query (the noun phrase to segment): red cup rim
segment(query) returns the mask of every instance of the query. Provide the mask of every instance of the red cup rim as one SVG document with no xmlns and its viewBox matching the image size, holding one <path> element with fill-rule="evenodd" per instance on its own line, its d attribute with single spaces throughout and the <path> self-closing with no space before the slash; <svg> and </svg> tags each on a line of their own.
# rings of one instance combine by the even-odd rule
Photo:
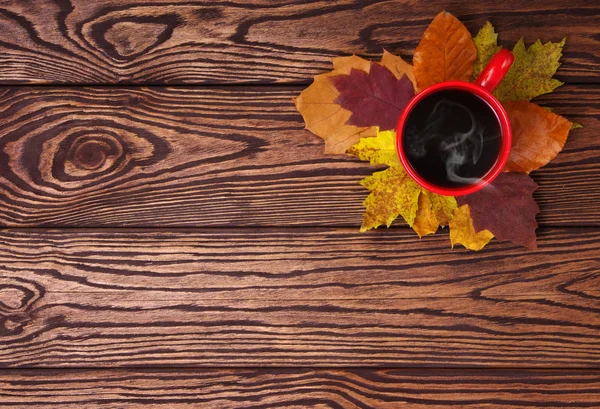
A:
<svg viewBox="0 0 600 409">
<path fill-rule="evenodd" d="M 512 134 L 508 117 L 506 112 L 501 104 L 489 91 L 478 85 L 471 83 L 460 81 L 448 81 L 433 85 L 416 95 L 407 105 L 399 118 L 397 128 L 396 148 L 401 162 L 404 168 L 411 177 L 420 185 L 430 191 L 439 194 L 449 196 L 458 196 L 470 194 L 483 188 L 493 181 L 502 171 L 505 166 L 510 154 L 512 139 Z M 402 146 L 403 129 L 409 114 L 416 104 L 418 104 L 424 97 L 441 90 L 462 90 L 470 92 L 481 98 L 491 106 L 499 121 L 501 128 L 501 134 L 502 142 L 499 154 L 495 164 L 480 180 L 478 183 L 462 187 L 445 187 L 434 184 L 422 178 L 414 169 L 407 158 Z"/>
</svg>

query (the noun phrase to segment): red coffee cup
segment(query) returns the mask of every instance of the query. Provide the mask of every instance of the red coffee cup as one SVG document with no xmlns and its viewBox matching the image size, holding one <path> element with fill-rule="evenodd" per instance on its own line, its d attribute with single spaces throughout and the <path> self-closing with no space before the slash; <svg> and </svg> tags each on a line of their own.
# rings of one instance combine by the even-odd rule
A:
<svg viewBox="0 0 600 409">
<path fill-rule="evenodd" d="M 514 58 L 511 52 L 506 49 L 502 49 L 494 55 L 488 64 L 483 70 L 474 83 L 459 81 L 448 81 L 436 84 L 417 94 L 406 106 L 398 121 L 396 144 L 398 154 L 401 162 L 408 174 L 420 185 L 428 190 L 442 195 L 453 196 L 467 195 L 483 188 L 495 179 L 503 169 L 510 154 L 512 135 L 510 124 L 506 111 L 498 100 L 491 93 L 504 77 L 513 62 Z M 458 186 L 444 186 L 429 180 L 413 167 L 403 144 L 403 138 L 407 121 L 411 113 L 423 101 L 437 92 L 451 90 L 464 91 L 478 97 L 489 106 L 495 115 L 500 129 L 500 145 L 495 162 L 484 175 L 478 177 L 474 183 Z"/>
</svg>

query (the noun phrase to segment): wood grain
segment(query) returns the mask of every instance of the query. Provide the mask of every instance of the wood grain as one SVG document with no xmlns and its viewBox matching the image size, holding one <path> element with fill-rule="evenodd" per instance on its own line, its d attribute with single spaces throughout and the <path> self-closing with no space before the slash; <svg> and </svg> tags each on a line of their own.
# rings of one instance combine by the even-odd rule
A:
<svg viewBox="0 0 600 409">
<path fill-rule="evenodd" d="M 0 367 L 220 366 L 458 366 L 481 367 L 600 367 L 600 230 L 573 229 L 540 231 L 540 251 L 528 252 L 511 245 L 492 243 L 483 254 L 450 248 L 445 233 L 421 240 L 407 229 L 392 229 L 365 235 L 351 230 L 309 229 L 228 229 L 175 231 L 79 230 L 7 230 L 0 232 L 0 332 L 3 347 L 0 351 Z"/>
<path fill-rule="evenodd" d="M 538 407 L 600 407 L 600 158 L 600 89 L 598 21 L 599 5 L 583 0 L 569 2 L 484 0 L 479 2 L 384 0 L 234 0 L 230 1 L 158 0 L 0 0 L 0 85 L 0 124 L 0 227 L 30 227 L 0 231 L 0 406 L 8 408 L 257 408 Z M 330 69 L 332 57 L 353 54 L 378 59 L 383 47 L 409 60 L 431 18 L 443 9 L 454 13 L 474 34 L 488 17 L 500 33 L 500 44 L 510 47 L 523 35 L 526 42 L 568 39 L 558 77 L 570 84 L 539 102 L 585 127 L 573 133 L 560 157 L 533 176 L 540 185 L 536 198 L 541 208 L 538 251 L 530 252 L 509 244 L 493 242 L 482 254 L 450 248 L 446 231 L 420 240 L 409 229 L 397 228 L 358 234 L 365 192 L 356 182 L 374 169 L 349 157 L 322 156 L 322 141 L 306 132 L 291 100 L 316 75 Z M 122 87 L 145 85 L 200 84 L 211 87 Z M 117 84 L 121 87 L 61 87 L 65 85 Z M 51 84 L 47 87 L 13 87 L 24 84 Z M 41 226 L 64 228 L 57 230 L 29 228 Z"/>
<path fill-rule="evenodd" d="M 383 47 L 410 59 L 422 34 L 435 15 L 442 10 L 452 12 L 475 34 L 487 19 L 492 20 L 500 34 L 500 43 L 510 48 L 523 35 L 528 45 L 540 37 L 545 41 L 568 38 L 559 78 L 569 82 L 598 82 L 600 78 L 596 63 L 600 57 L 600 39 L 597 34 L 600 12 L 594 1 L 549 2 L 545 0 L 456 2 L 449 0 L 431 2 L 399 1 L 239 0 L 225 2 L 176 0 L 166 2 L 123 0 L 38 0 L 34 1 L 0 0 L 0 84 L 39 83 L 99 84 L 110 83 L 149 84 L 194 83 L 253 83 L 286 82 L 307 83 L 315 75 L 329 69 L 331 57 L 355 53 L 369 57 L 379 57 Z"/>
<path fill-rule="evenodd" d="M 109 226 L 154 227 L 251 226 L 360 226 L 362 218 L 362 202 L 367 193 L 357 182 L 376 169 L 349 156 L 323 156 L 323 141 L 304 130 L 302 120 L 291 102 L 291 97 L 298 94 L 302 87 L 262 87 L 162 88 L 112 88 L 18 87 L 0 89 L 0 224 L 15 227 Z M 532 175 L 541 187 L 535 194 L 541 209 L 538 221 L 545 226 L 600 226 L 600 158 L 597 153 L 600 148 L 600 85 L 564 86 L 553 94 L 540 99 L 540 103 L 582 124 L 585 128 L 573 131 L 563 152 L 548 166 Z"/>
<path fill-rule="evenodd" d="M 401 408 L 483 407 L 506 408 L 597 408 L 600 404 L 600 372 L 589 370 L 566 371 L 562 370 L 487 370 L 367 369 L 345 370 L 285 369 L 224 369 L 188 370 L 183 369 L 161 370 L 154 369 L 110 370 L 13 370 L 0 372 L 0 398 L 3 408 L 45 408 L 78 409 L 83 407 L 106 408 L 150 407 L 155 408 L 226 408 L 230 409 L 303 408 L 392 409 Z"/>
</svg>

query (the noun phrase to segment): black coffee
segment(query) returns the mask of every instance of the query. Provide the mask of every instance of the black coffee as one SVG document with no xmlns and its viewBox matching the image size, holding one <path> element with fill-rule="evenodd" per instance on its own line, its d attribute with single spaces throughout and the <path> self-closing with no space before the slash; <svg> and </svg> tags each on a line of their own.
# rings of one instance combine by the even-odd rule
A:
<svg viewBox="0 0 600 409">
<path fill-rule="evenodd" d="M 463 187 L 475 183 L 495 165 L 501 146 L 501 130 L 498 118 L 490 106 L 483 100 L 477 96 L 463 90 L 442 90 L 426 97 L 413 108 L 404 125 L 402 145 L 408 160 L 414 169 L 423 179 L 442 187 Z"/>
</svg>

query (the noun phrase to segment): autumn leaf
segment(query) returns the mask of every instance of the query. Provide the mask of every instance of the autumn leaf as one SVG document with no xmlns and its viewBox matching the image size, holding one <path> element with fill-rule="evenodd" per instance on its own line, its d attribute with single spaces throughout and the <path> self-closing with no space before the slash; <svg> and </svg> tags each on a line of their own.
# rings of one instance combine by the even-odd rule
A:
<svg viewBox="0 0 600 409">
<path fill-rule="evenodd" d="M 488 20 L 473 39 L 477 52 L 477 56 L 474 64 L 472 80 L 476 79 L 477 77 L 490 60 L 502 47 L 497 46 L 497 40 L 498 34 L 495 33 L 493 25 Z"/>
<path fill-rule="evenodd" d="M 346 123 L 350 125 L 361 126 L 378 126 L 383 130 L 395 129 L 399 116 L 406 105 L 414 95 L 413 85 L 405 75 L 398 80 L 388 68 L 372 62 L 369 73 L 352 68 L 349 75 L 341 75 L 329 78 L 340 94 L 335 102 L 353 113 Z"/>
<path fill-rule="evenodd" d="M 447 226 L 450 220 L 452 220 L 454 213 L 458 206 L 455 197 L 451 196 L 446 196 L 433 193 L 434 192 L 425 191 L 429 198 L 432 206 L 431 210 L 435 215 L 437 219 L 440 226 Z"/>
<path fill-rule="evenodd" d="M 361 232 L 384 225 L 389 226 L 398 216 L 402 216 L 407 223 L 412 227 L 418 207 L 418 197 L 421 191 L 421 187 L 412 180 L 402 167 L 398 166 L 390 167 L 383 171 L 376 172 L 362 180 L 361 184 L 371 192 L 367 197 L 363 203 L 366 209 L 364 216 Z"/>
<path fill-rule="evenodd" d="M 371 62 L 354 55 L 346 57 L 338 57 L 333 59 L 334 71 L 316 76 L 313 83 L 294 100 L 296 107 L 302 115 L 306 125 L 306 129 L 325 140 L 325 154 L 340 154 L 345 152 L 347 148 L 358 142 L 361 137 L 375 136 L 375 127 L 371 126 L 364 127 L 346 124 L 351 115 L 349 111 L 343 108 L 334 101 L 338 98 L 339 93 L 327 78 L 350 73 L 352 68 L 366 72 L 370 72 Z M 384 50 L 380 65 L 387 67 L 398 80 L 405 74 L 411 82 L 415 84 L 412 66 L 400 58 Z"/>
<path fill-rule="evenodd" d="M 457 244 L 461 244 L 468 249 L 478 251 L 482 249 L 494 236 L 490 231 L 486 230 L 479 231 L 474 228 L 470 213 L 469 205 L 463 205 L 455 210 L 453 219 L 449 222 L 450 232 L 450 238 L 452 247 Z"/>
<path fill-rule="evenodd" d="M 366 209 L 361 231 L 366 231 L 384 224 L 389 227 L 394 220 L 400 215 L 406 220 L 409 225 L 413 224 L 418 208 L 418 198 L 422 188 L 412 180 L 402 167 L 396 151 L 396 133 L 392 131 L 378 131 L 376 137 L 366 138 L 361 138 L 360 142 L 352 146 L 347 152 L 362 160 L 367 161 L 374 165 L 386 165 L 391 166 L 383 171 L 377 172 L 361 181 L 362 185 L 371 191 L 363 203 Z"/>
<path fill-rule="evenodd" d="M 562 50 L 565 43 L 565 39 L 558 43 L 549 42 L 543 45 L 539 39 L 526 50 L 522 37 L 513 48 L 514 62 L 504 78 L 494 91 L 494 95 L 502 102 L 508 101 L 523 100 L 528 101 L 537 96 L 550 92 L 564 83 L 552 78 L 556 71 L 560 65 L 559 60 L 562 55 Z"/>
<path fill-rule="evenodd" d="M 525 101 L 512 101 L 504 104 L 511 124 L 512 132 L 512 145 L 510 155 L 504 171 L 509 172 L 530 172 L 546 165 L 562 150 L 567 139 L 572 123 L 563 117 L 550 112 L 533 103 Z"/>
<path fill-rule="evenodd" d="M 418 201 L 418 208 L 412 228 L 421 238 L 426 235 L 435 233 L 438 229 L 439 223 L 433 211 L 431 211 L 432 204 L 427 194 L 421 191 Z"/>
<path fill-rule="evenodd" d="M 429 191 L 423 190 L 419 197 L 418 204 L 418 208 L 414 222 L 412 226 L 413 230 L 421 237 L 428 234 L 432 234 L 436 232 L 439 226 L 446 226 L 452 220 L 454 213 L 457 208 L 457 203 L 455 198 L 451 196 L 442 196 Z"/>
<path fill-rule="evenodd" d="M 476 192 L 465 196 L 458 197 L 457 201 L 460 206 L 469 205 L 475 231 L 488 230 L 497 238 L 502 241 L 506 240 L 533 249 L 537 248 L 535 231 L 537 227 L 536 216 L 539 212 L 539 208 L 532 195 L 538 186 L 526 173 L 501 173 L 491 184 Z"/>
<path fill-rule="evenodd" d="M 406 220 L 409 225 L 413 224 L 418 207 L 418 198 L 422 189 L 403 169 L 397 155 L 395 139 L 396 135 L 394 131 L 378 131 L 376 137 L 362 138 L 359 143 L 352 146 L 348 151 L 362 160 L 367 161 L 374 165 L 386 165 L 391 166 L 384 171 L 376 172 L 362 180 L 361 184 L 371 192 L 362 204 L 366 207 L 363 223 L 361 227 L 362 232 L 384 225 L 389 226 L 400 215 Z"/>
<path fill-rule="evenodd" d="M 388 68 L 397 79 L 401 79 L 403 75 L 406 75 L 413 85 L 413 86 L 416 91 L 416 82 L 415 80 L 413 66 L 404 61 L 402 58 L 391 53 L 384 49 L 384 52 L 380 64 Z"/>
<path fill-rule="evenodd" d="M 403 186 L 400 194 L 408 193 L 403 199 L 406 206 L 410 207 L 410 211 L 402 216 L 420 236 L 436 232 L 439 226 L 446 226 L 452 217 L 457 205 L 454 197 L 443 196 L 427 191 L 419 186 L 414 181 L 402 179 Z M 374 165 L 387 165 L 393 168 L 398 168 L 403 171 L 391 170 L 389 175 L 398 174 L 405 175 L 396 151 L 396 133 L 392 131 L 378 131 L 377 136 L 369 138 L 362 138 L 359 143 L 351 147 L 348 151 L 362 160 L 367 161 Z M 393 220 L 401 214 L 397 209 L 386 207 L 384 218 L 377 220 L 377 225 L 371 225 L 374 218 L 366 215 L 373 213 L 373 203 L 369 202 L 371 207 L 367 208 L 367 212 L 365 216 L 365 230 L 382 224 L 390 225 Z M 379 177 L 377 188 L 373 197 L 377 196 L 376 200 L 382 200 L 383 192 L 393 192 L 396 186 L 385 186 L 385 183 L 396 183 L 397 179 L 389 177 L 385 174 Z M 413 217 L 412 210 L 416 205 L 416 212 Z M 420 194 L 414 192 L 418 190 Z M 398 202 L 395 198 L 393 202 Z"/>
<path fill-rule="evenodd" d="M 370 62 L 356 56 L 335 58 L 333 71 L 317 76 L 314 82 L 294 101 L 306 123 L 306 128 L 325 140 L 325 153 L 350 153 L 371 164 L 389 166 L 385 170 L 375 172 L 360 182 L 370 193 L 364 201 L 365 213 L 361 231 L 389 225 L 400 216 L 421 236 L 434 233 L 442 226 L 449 225 L 452 246 L 460 244 L 471 250 L 481 250 L 494 236 L 531 248 L 536 248 L 536 215 L 540 211 L 532 196 L 538 185 L 526 174 L 545 165 L 562 150 L 570 130 L 581 126 L 527 101 L 535 97 L 553 90 L 562 83 L 552 78 L 558 67 L 564 42 L 543 44 L 538 40 L 527 50 L 522 38 L 514 47 L 515 62 L 494 93 L 504 104 L 510 120 L 513 136 L 511 154 L 503 173 L 485 188 L 467 196 L 452 197 L 438 195 L 421 187 L 404 170 L 396 152 L 396 135 L 394 131 L 398 118 L 414 93 L 440 82 L 452 80 L 468 81 L 478 76 L 494 54 L 500 49 L 494 28 L 488 21 L 473 39 L 462 23 L 449 13 L 441 12 L 430 24 L 415 52 L 413 67 L 399 57 L 385 51 L 379 63 Z"/>
<path fill-rule="evenodd" d="M 417 47 L 413 58 L 414 72 L 417 84 L 417 90 L 420 91 L 434 84 L 450 80 L 470 81 L 473 71 L 473 64 L 478 54 L 470 34 L 464 25 L 451 14 L 443 11 L 437 15 L 425 32 Z"/>
<path fill-rule="evenodd" d="M 349 74 L 352 69 L 358 69 L 363 71 L 368 72 L 370 68 L 370 61 L 366 60 L 355 55 L 350 56 L 338 57 L 333 58 L 332 62 L 334 67 L 334 72 L 328 73 L 328 76 L 333 76 L 343 74 Z"/>
<path fill-rule="evenodd" d="M 303 117 L 306 125 L 306 129 L 325 140 L 325 154 L 342 154 L 362 137 L 374 136 L 376 132 L 375 127 L 359 127 L 345 124 L 352 114 L 334 102 L 340 94 L 329 81 L 329 77 L 350 73 L 351 69 L 366 71 L 370 70 L 370 62 L 354 55 L 349 57 L 341 57 L 333 59 L 334 71 L 316 76 L 313 83 L 307 88 L 294 100 L 296 107 Z"/>
<path fill-rule="evenodd" d="M 381 131 L 377 130 L 377 137 L 361 138 L 359 142 L 348 149 L 347 153 L 357 156 L 361 160 L 370 162 L 373 165 L 377 165 L 400 166 L 400 161 L 396 149 L 396 131 Z"/>
</svg>

